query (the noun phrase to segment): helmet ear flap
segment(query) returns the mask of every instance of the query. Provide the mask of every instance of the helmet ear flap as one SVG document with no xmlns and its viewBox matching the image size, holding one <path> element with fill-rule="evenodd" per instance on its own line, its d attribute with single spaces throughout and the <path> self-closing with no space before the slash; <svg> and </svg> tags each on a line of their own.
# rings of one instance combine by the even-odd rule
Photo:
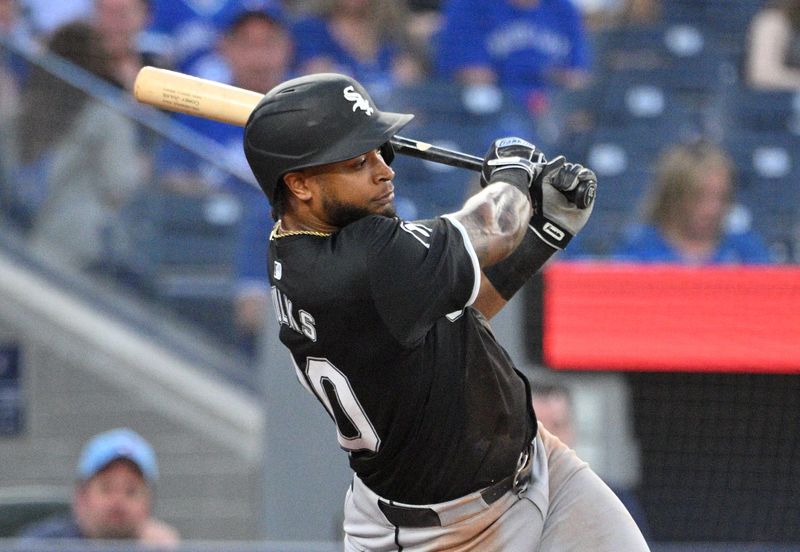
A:
<svg viewBox="0 0 800 552">
<path fill-rule="evenodd" d="M 380 152 L 384 161 L 387 165 L 391 165 L 395 157 L 395 152 L 393 147 L 390 141 L 388 141 L 380 146 Z"/>
</svg>

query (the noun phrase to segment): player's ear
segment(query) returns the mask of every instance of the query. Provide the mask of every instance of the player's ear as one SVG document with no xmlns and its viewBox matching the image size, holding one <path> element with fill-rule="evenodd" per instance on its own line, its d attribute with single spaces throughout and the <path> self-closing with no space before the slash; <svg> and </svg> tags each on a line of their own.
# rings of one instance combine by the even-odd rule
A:
<svg viewBox="0 0 800 552">
<path fill-rule="evenodd" d="M 289 196 L 293 196 L 302 201 L 308 201 L 312 196 L 311 190 L 309 186 L 309 177 L 304 173 L 300 171 L 286 173 L 283 178 L 284 184 Z"/>
</svg>

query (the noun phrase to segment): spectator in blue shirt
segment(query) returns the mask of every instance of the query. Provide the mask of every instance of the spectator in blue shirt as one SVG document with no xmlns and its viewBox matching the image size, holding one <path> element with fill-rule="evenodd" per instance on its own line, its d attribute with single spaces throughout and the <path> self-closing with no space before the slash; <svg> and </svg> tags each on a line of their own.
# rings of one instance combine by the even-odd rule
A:
<svg viewBox="0 0 800 552">
<path fill-rule="evenodd" d="M 734 229 L 725 224 L 734 200 L 734 164 L 725 151 L 709 142 L 695 145 L 680 144 L 671 147 L 662 155 L 657 168 L 655 181 L 643 204 L 643 222 L 632 227 L 614 252 L 616 259 L 655 263 L 677 263 L 693 265 L 722 264 L 763 264 L 772 262 L 768 249 L 762 237 L 752 229 Z"/>
<path fill-rule="evenodd" d="M 546 111 L 549 92 L 563 87 L 577 88 L 585 85 L 589 78 L 590 52 L 583 26 L 582 16 L 570 0 L 500 0 L 494 3 L 482 0 L 448 0 L 444 5 L 444 25 L 438 36 L 437 67 L 442 76 L 470 85 L 496 85 L 514 97 L 536 117 Z"/>
<path fill-rule="evenodd" d="M 213 50 L 220 33 L 219 20 L 238 7 L 242 0 L 218 0 L 212 1 L 180 0 L 150 0 L 151 4 L 152 17 L 147 30 L 147 38 L 153 46 L 164 52 L 172 66 L 183 72 L 200 57 Z"/>
<path fill-rule="evenodd" d="M 413 46 L 407 27 L 409 12 L 405 0 L 325 0 L 320 2 L 321 8 L 298 20 L 292 28 L 296 46 L 295 55 L 295 69 L 298 74 L 306 74 L 322 72 L 338 72 L 354 77 L 364 85 L 376 101 L 387 96 L 395 85 L 415 83 L 424 75 L 424 66 Z"/>
</svg>

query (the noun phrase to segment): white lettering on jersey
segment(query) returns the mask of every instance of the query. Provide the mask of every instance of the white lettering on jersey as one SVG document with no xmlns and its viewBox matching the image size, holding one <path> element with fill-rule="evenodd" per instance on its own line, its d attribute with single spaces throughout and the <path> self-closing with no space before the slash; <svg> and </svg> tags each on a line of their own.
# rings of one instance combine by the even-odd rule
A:
<svg viewBox="0 0 800 552">
<path fill-rule="evenodd" d="M 360 109 L 365 112 L 368 116 L 372 116 L 373 110 L 368 101 L 358 92 L 356 91 L 352 85 L 343 89 L 344 98 L 349 101 L 353 102 L 353 111 Z"/>
<path fill-rule="evenodd" d="M 416 239 L 426 248 L 430 248 L 429 240 L 432 233 L 432 229 L 418 223 L 408 222 L 400 222 L 400 228 L 412 235 Z"/>
<path fill-rule="evenodd" d="M 315 321 L 314 317 L 305 311 L 300 309 L 299 313 L 300 321 L 302 329 L 302 333 L 312 341 L 315 342 L 317 338 L 316 333 L 315 325 Z"/>
<path fill-rule="evenodd" d="M 284 323 L 284 315 L 281 306 L 281 302 L 277 288 L 273 286 L 271 289 L 271 296 L 276 317 L 279 323 Z"/>
<path fill-rule="evenodd" d="M 274 261 L 273 272 L 273 276 L 275 280 L 280 280 L 282 277 L 282 266 L 280 262 L 276 261 L 275 263 Z"/>
<path fill-rule="evenodd" d="M 275 287 L 271 287 L 271 293 L 273 304 L 278 322 L 305 336 L 312 341 L 316 341 L 317 337 L 314 317 L 306 311 L 301 309 L 298 312 L 299 324 L 293 313 L 294 306 L 291 299 Z"/>
<path fill-rule="evenodd" d="M 281 294 L 283 301 L 283 305 L 286 319 L 289 326 L 294 330 L 298 332 L 301 332 L 299 325 L 295 319 L 293 313 L 293 304 L 291 300 L 285 295 Z"/>
</svg>

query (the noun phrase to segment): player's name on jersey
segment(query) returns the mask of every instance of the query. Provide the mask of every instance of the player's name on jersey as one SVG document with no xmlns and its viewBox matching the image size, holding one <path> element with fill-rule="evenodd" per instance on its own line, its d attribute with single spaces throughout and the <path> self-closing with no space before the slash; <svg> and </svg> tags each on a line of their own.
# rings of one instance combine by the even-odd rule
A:
<svg viewBox="0 0 800 552">
<path fill-rule="evenodd" d="M 312 341 L 316 341 L 317 337 L 314 317 L 309 313 L 303 309 L 299 309 L 295 317 L 293 301 L 284 293 L 277 288 L 273 286 L 271 292 L 273 302 L 277 318 L 279 323 L 287 326 L 293 330 L 304 335 Z"/>
</svg>

